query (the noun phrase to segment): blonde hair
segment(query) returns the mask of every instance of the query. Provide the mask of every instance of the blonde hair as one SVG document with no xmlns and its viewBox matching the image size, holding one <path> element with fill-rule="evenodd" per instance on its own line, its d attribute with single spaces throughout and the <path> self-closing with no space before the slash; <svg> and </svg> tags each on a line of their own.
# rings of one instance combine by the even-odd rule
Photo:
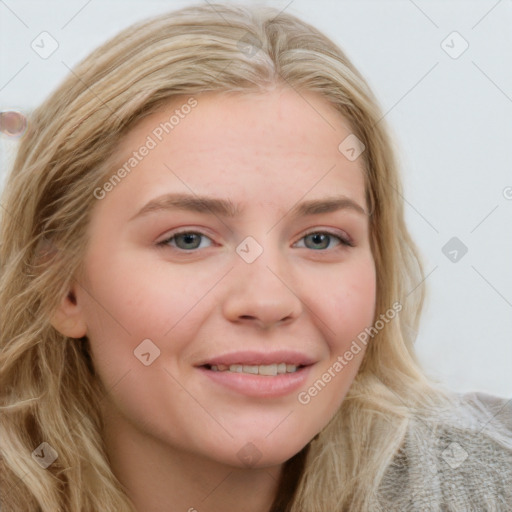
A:
<svg viewBox="0 0 512 512">
<path fill-rule="evenodd" d="M 419 370 L 412 348 L 423 301 L 422 270 L 418 254 L 405 226 L 400 183 L 393 147 L 379 105 L 362 76 L 338 47 L 315 28 L 289 14 L 273 9 L 218 5 L 190 7 L 139 23 L 125 30 L 89 55 L 42 105 L 32 113 L 4 191 L 0 245 L 1 282 L 1 357 L 2 511 L 78 512 L 104 510 L 127 511 L 135 510 L 110 468 L 101 436 L 102 424 L 98 406 L 106 393 L 95 374 L 88 352 L 88 339 L 68 339 L 53 328 L 49 320 L 82 264 L 89 215 L 95 204 L 94 189 L 103 185 L 111 170 L 109 157 L 133 124 L 178 95 L 193 95 L 205 92 L 263 92 L 279 85 L 321 94 L 346 118 L 353 132 L 367 147 L 363 153 L 372 250 L 377 272 L 376 318 L 398 300 L 403 306 L 401 313 L 371 340 L 359 372 L 338 413 L 304 450 L 288 461 L 273 510 L 317 512 L 370 509 L 386 468 L 400 447 L 411 416 L 436 403 L 440 396 Z M 57 451 L 59 457 L 45 470 L 30 455 L 44 441 Z"/>
</svg>

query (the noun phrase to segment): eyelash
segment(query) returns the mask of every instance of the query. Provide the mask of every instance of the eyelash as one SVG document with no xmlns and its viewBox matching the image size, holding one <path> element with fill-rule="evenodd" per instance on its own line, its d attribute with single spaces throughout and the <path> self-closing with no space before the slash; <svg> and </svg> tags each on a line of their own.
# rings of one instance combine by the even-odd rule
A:
<svg viewBox="0 0 512 512">
<path fill-rule="evenodd" d="M 197 235 L 211 239 L 208 235 L 198 231 L 187 230 L 183 230 L 174 233 L 170 236 L 156 244 L 159 248 L 171 248 L 178 251 L 188 254 L 192 252 L 197 252 L 199 248 L 187 250 L 171 246 L 170 243 L 176 237 L 180 235 L 188 234 L 192 234 Z M 349 238 L 345 238 L 341 236 L 330 231 L 324 231 L 312 231 L 307 233 L 302 236 L 299 240 L 301 240 L 311 235 L 318 234 L 323 234 L 339 240 L 341 246 L 349 247 L 353 247 L 355 246 Z M 310 249 L 316 252 L 325 252 L 329 249 L 322 249 L 318 250 Z"/>
</svg>

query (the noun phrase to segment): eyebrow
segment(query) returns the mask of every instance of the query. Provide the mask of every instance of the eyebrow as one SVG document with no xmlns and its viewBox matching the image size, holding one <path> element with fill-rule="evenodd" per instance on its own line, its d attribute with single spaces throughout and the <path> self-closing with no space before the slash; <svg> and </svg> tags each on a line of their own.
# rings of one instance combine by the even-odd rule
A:
<svg viewBox="0 0 512 512">
<path fill-rule="evenodd" d="M 239 205 L 234 204 L 231 200 L 211 197 L 175 193 L 160 196 L 151 200 L 138 211 L 130 220 L 158 211 L 178 210 L 182 210 L 200 213 L 210 213 L 222 217 L 232 218 L 241 215 L 243 211 Z M 352 210 L 362 215 L 366 215 L 366 210 L 356 202 L 349 198 L 344 196 L 335 196 L 305 201 L 293 207 L 290 213 L 295 217 L 321 214 L 334 212 L 340 210 Z"/>
</svg>

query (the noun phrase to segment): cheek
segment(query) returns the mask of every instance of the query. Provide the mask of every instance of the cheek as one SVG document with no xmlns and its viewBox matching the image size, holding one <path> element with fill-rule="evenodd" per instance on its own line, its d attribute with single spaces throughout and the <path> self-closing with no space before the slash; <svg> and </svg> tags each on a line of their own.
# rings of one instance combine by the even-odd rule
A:
<svg viewBox="0 0 512 512">
<path fill-rule="evenodd" d="M 126 252 L 117 257 L 110 257 L 104 253 L 104 257 L 91 259 L 91 263 L 88 269 L 88 289 L 92 292 L 85 297 L 88 308 L 87 317 L 101 320 L 104 327 L 119 332 L 121 338 L 130 337 L 134 339 L 150 337 L 163 338 L 182 319 L 201 298 L 210 286 L 212 280 L 206 272 L 203 277 L 178 266 L 174 270 L 165 262 L 145 259 L 135 251 L 131 254 Z"/>
<path fill-rule="evenodd" d="M 322 429 L 338 410 L 357 374 L 367 346 L 358 340 L 358 336 L 373 323 L 375 311 L 376 289 L 376 276 L 373 258 L 369 256 L 357 260 L 354 264 L 347 265 L 336 274 L 336 281 L 340 284 L 333 283 L 332 274 L 329 283 L 331 293 L 317 296 L 318 303 L 323 309 L 317 309 L 318 316 L 322 315 L 324 337 L 329 353 L 310 378 L 307 386 L 298 395 L 298 402 L 307 409 L 311 415 L 319 418 L 318 430 Z"/>
<path fill-rule="evenodd" d="M 345 288 L 336 305 L 339 316 L 344 319 L 345 325 L 360 329 L 368 326 L 372 323 L 375 313 L 376 291 L 376 279 L 373 261 L 360 266 L 359 271 L 347 276 Z"/>
<path fill-rule="evenodd" d="M 338 352 L 344 349 L 359 333 L 372 324 L 375 312 L 376 292 L 376 276 L 373 258 L 368 255 L 341 269 L 335 280 L 331 279 L 328 284 L 328 289 L 332 292 L 325 295 L 327 299 L 319 300 L 325 307 L 324 316 L 327 320 L 327 324 L 329 328 L 327 338 L 332 352 Z"/>
<path fill-rule="evenodd" d="M 141 370 L 141 363 L 137 356 L 140 347 L 150 347 L 155 354 L 160 350 L 162 356 L 169 355 L 179 359 L 190 340 L 195 336 L 199 323 L 194 320 L 205 292 L 213 286 L 218 278 L 216 272 L 205 272 L 202 276 L 190 269 L 180 267 L 171 272 L 169 263 L 152 261 L 150 265 L 136 252 L 115 253 L 106 250 L 92 255 L 88 261 L 86 283 L 78 289 L 88 328 L 87 333 L 95 366 L 107 386 L 116 382 L 128 371 L 132 372 Z M 155 345 L 148 344 L 147 338 Z"/>
</svg>

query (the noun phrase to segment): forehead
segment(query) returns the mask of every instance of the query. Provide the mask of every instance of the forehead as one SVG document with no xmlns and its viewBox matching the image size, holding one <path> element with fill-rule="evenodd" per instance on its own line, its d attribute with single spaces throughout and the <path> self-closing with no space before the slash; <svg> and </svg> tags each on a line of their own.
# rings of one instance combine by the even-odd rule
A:
<svg viewBox="0 0 512 512">
<path fill-rule="evenodd" d="M 309 92 L 297 92 L 289 87 L 260 93 L 204 93 L 197 95 L 176 97 L 134 126 L 118 146 L 112 171 L 132 160 L 128 177 L 119 189 L 130 189 L 141 201 L 150 198 L 157 192 L 176 191 L 213 194 L 219 196 L 238 196 L 241 200 L 256 199 L 271 204 L 274 200 L 282 203 L 284 191 L 289 200 L 335 193 L 345 193 L 364 204 L 364 178 L 362 157 L 351 162 L 338 148 L 352 131 L 348 121 L 324 98 L 318 94 Z M 150 147 L 142 158 L 133 161 L 134 153 L 140 153 L 143 146 Z"/>
</svg>

